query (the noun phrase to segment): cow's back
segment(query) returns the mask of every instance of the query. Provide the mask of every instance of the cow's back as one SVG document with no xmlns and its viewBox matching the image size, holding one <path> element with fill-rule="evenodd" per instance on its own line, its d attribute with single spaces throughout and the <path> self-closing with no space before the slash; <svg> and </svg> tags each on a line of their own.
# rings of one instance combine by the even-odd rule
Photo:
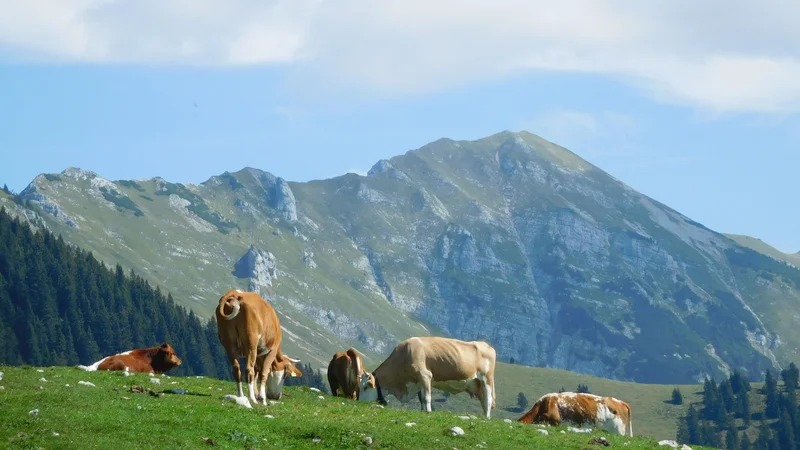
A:
<svg viewBox="0 0 800 450">
<path fill-rule="evenodd" d="M 446 338 L 424 337 L 420 338 L 422 345 L 413 348 L 424 353 L 426 366 L 433 372 L 433 381 L 460 380 L 470 378 L 479 374 L 486 374 L 493 371 L 495 359 L 494 349 L 484 342 L 478 341 L 467 342 Z"/>
</svg>

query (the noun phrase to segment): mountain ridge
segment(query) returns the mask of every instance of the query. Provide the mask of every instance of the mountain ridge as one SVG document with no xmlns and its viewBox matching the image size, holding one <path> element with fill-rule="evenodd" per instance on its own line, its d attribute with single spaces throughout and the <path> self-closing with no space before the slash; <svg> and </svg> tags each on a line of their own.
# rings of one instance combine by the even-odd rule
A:
<svg viewBox="0 0 800 450">
<path fill-rule="evenodd" d="M 778 312 L 800 301 L 794 273 L 760 258 L 756 252 L 635 190 L 568 150 L 530 133 L 505 131 L 473 141 L 442 139 L 373 165 L 366 176 L 347 174 L 324 180 L 293 182 L 251 167 L 210 177 L 198 185 L 169 182 L 160 178 L 111 182 L 75 168 L 35 178 L 18 200 L 71 241 L 96 251 L 102 259 L 144 272 L 203 317 L 228 285 L 244 289 L 259 283 L 233 276 L 234 264 L 251 248 L 274 255 L 276 278 L 268 296 L 285 315 L 287 334 L 297 336 L 292 351 L 324 364 L 333 352 L 354 344 L 371 362 L 386 356 L 396 342 L 410 335 L 433 333 L 493 342 L 501 359 L 625 380 L 678 382 L 725 374 L 737 366 L 755 374 L 796 356 L 799 337 L 793 330 L 799 319 Z"/>
</svg>

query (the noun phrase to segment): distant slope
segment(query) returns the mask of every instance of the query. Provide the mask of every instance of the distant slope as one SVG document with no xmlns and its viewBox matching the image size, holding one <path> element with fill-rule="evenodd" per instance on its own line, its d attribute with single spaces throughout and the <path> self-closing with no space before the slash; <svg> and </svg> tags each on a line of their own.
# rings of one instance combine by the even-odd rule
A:
<svg viewBox="0 0 800 450">
<path fill-rule="evenodd" d="M 498 359 L 622 380 L 691 383 L 707 375 L 724 376 L 733 368 L 742 368 L 752 377 L 800 356 L 800 315 L 785 313 L 800 309 L 800 271 L 741 245 L 635 190 L 565 149 L 528 132 L 503 132 L 473 141 L 442 139 L 374 165 L 365 178 L 354 174 L 297 184 L 255 168 L 226 172 L 195 186 L 158 179 L 109 181 L 90 171 L 68 167 L 62 174 L 40 174 L 15 200 L 70 242 L 87 249 L 105 262 L 133 268 L 203 317 L 210 317 L 218 297 L 230 287 L 257 290 L 276 306 L 286 333 L 287 352 L 324 367 L 334 352 L 354 345 L 372 364 L 387 356 L 397 342 L 412 335 L 435 334 L 489 341 L 498 351 Z"/>
<path fill-rule="evenodd" d="M 785 253 L 769 245 L 757 238 L 743 235 L 729 234 L 724 235 L 728 237 L 736 242 L 743 247 L 746 247 L 773 258 L 777 260 L 789 263 L 797 267 L 800 267 L 800 253 Z"/>
</svg>

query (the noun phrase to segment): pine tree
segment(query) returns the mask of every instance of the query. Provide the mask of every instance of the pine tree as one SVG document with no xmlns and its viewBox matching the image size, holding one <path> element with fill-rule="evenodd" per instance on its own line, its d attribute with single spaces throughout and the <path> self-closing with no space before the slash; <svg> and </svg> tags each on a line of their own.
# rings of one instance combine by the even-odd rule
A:
<svg viewBox="0 0 800 450">
<path fill-rule="evenodd" d="M 580 384 L 577 387 L 577 393 L 590 393 L 588 385 Z"/>
<path fill-rule="evenodd" d="M 693 404 L 689 408 L 686 419 L 687 429 L 689 435 L 689 439 L 686 442 L 693 444 L 702 444 L 703 442 L 702 432 L 699 419 L 699 415 Z"/>
<path fill-rule="evenodd" d="M 682 394 L 678 387 L 674 387 L 672 394 L 672 403 L 676 405 L 680 405 L 683 403 L 683 399 Z"/>
<path fill-rule="evenodd" d="M 725 441 L 727 450 L 740 450 L 740 441 L 737 429 L 732 423 L 728 428 L 725 437 Z"/>
<path fill-rule="evenodd" d="M 784 410 L 781 415 L 777 432 L 778 441 L 781 449 L 788 449 L 790 450 L 795 449 L 795 440 L 793 427 L 788 412 Z"/>
<path fill-rule="evenodd" d="M 528 406 L 528 400 L 526 397 L 523 392 L 519 392 L 518 395 L 518 406 L 520 410 L 526 410 Z"/>
<path fill-rule="evenodd" d="M 741 437 L 740 450 L 753 450 L 753 444 L 750 439 L 747 433 L 743 432 Z"/>
<path fill-rule="evenodd" d="M 777 418 L 779 415 L 779 400 L 778 396 L 777 383 L 768 369 L 765 376 L 765 383 L 764 388 L 766 396 L 766 401 L 765 414 L 767 418 Z"/>
<path fill-rule="evenodd" d="M 759 434 L 755 442 L 754 448 L 761 450 L 768 450 L 770 447 L 770 442 L 773 438 L 772 433 L 767 422 L 762 422 L 759 430 Z"/>
<path fill-rule="evenodd" d="M 800 381 L 800 371 L 792 361 L 787 369 L 781 370 L 781 377 L 783 380 L 785 387 L 788 389 L 794 390 L 798 388 L 798 381 Z"/>
</svg>

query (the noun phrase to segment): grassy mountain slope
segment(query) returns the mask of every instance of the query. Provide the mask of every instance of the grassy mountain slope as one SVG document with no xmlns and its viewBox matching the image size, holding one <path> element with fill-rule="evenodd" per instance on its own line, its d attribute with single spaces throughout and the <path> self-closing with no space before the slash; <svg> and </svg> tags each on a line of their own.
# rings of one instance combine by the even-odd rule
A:
<svg viewBox="0 0 800 450">
<path fill-rule="evenodd" d="M 605 436 L 614 446 L 629 442 L 626 448 L 655 448 L 657 441 L 646 435 L 650 433 L 648 411 L 632 406 L 634 418 L 634 438 L 624 437 L 597 431 L 590 433 L 558 432 L 565 427 L 547 428 L 549 435 L 543 436 L 534 426 L 503 422 L 500 418 L 467 420 L 459 418 L 464 412 L 435 411 L 431 414 L 394 408 L 395 400 L 386 408 L 323 395 L 304 388 L 287 387 L 281 403 L 249 410 L 223 400 L 224 395 L 236 392 L 234 383 L 209 378 L 181 377 L 159 377 L 160 384 L 152 384 L 148 375 L 140 374 L 124 377 L 120 373 L 97 372 L 89 373 L 66 367 L 33 368 L 0 366 L 4 373 L 0 403 L 5 418 L 0 424 L 0 441 L 7 442 L 10 448 L 84 448 L 88 446 L 124 448 L 198 448 L 207 446 L 202 439 L 209 438 L 223 448 L 354 448 L 366 448 L 364 437 L 372 437 L 372 448 L 582 448 L 593 436 Z M 166 394 L 160 397 L 130 392 L 130 386 L 138 385 L 158 393 L 173 389 L 185 389 L 188 395 Z M 466 432 L 461 436 L 450 436 L 447 431 L 456 425 Z M 643 394 L 643 386 L 626 384 Z M 80 385 L 80 381 L 94 382 L 95 387 Z M 405 423 L 416 423 L 412 428 Z"/>
<path fill-rule="evenodd" d="M 175 184 L 162 179 L 110 181 L 79 168 L 38 176 L 17 200 L 71 242 L 88 249 L 107 262 L 133 268 L 202 316 L 209 317 L 221 293 L 232 287 L 257 289 L 275 304 L 286 329 L 286 352 L 325 367 L 332 353 L 354 345 L 372 364 L 388 355 L 395 343 L 411 335 L 434 334 L 490 341 L 501 359 L 623 380 L 690 383 L 706 375 L 722 376 L 738 366 L 753 376 L 798 356 L 800 316 L 780 313 L 800 305 L 800 272 L 763 256 L 637 192 L 567 150 L 530 133 L 503 132 L 476 141 L 439 140 L 395 158 L 378 162 L 365 178 L 354 174 L 297 184 L 251 167 L 213 177 L 200 185 Z M 252 276 L 233 275 L 235 263 L 252 247 L 265 264 L 253 266 Z"/>
<path fill-rule="evenodd" d="M 741 247 L 746 247 L 780 261 L 786 262 L 796 266 L 800 267 L 800 253 L 784 253 L 757 238 L 743 235 L 731 234 L 728 233 L 724 235 L 737 242 Z"/>
</svg>

